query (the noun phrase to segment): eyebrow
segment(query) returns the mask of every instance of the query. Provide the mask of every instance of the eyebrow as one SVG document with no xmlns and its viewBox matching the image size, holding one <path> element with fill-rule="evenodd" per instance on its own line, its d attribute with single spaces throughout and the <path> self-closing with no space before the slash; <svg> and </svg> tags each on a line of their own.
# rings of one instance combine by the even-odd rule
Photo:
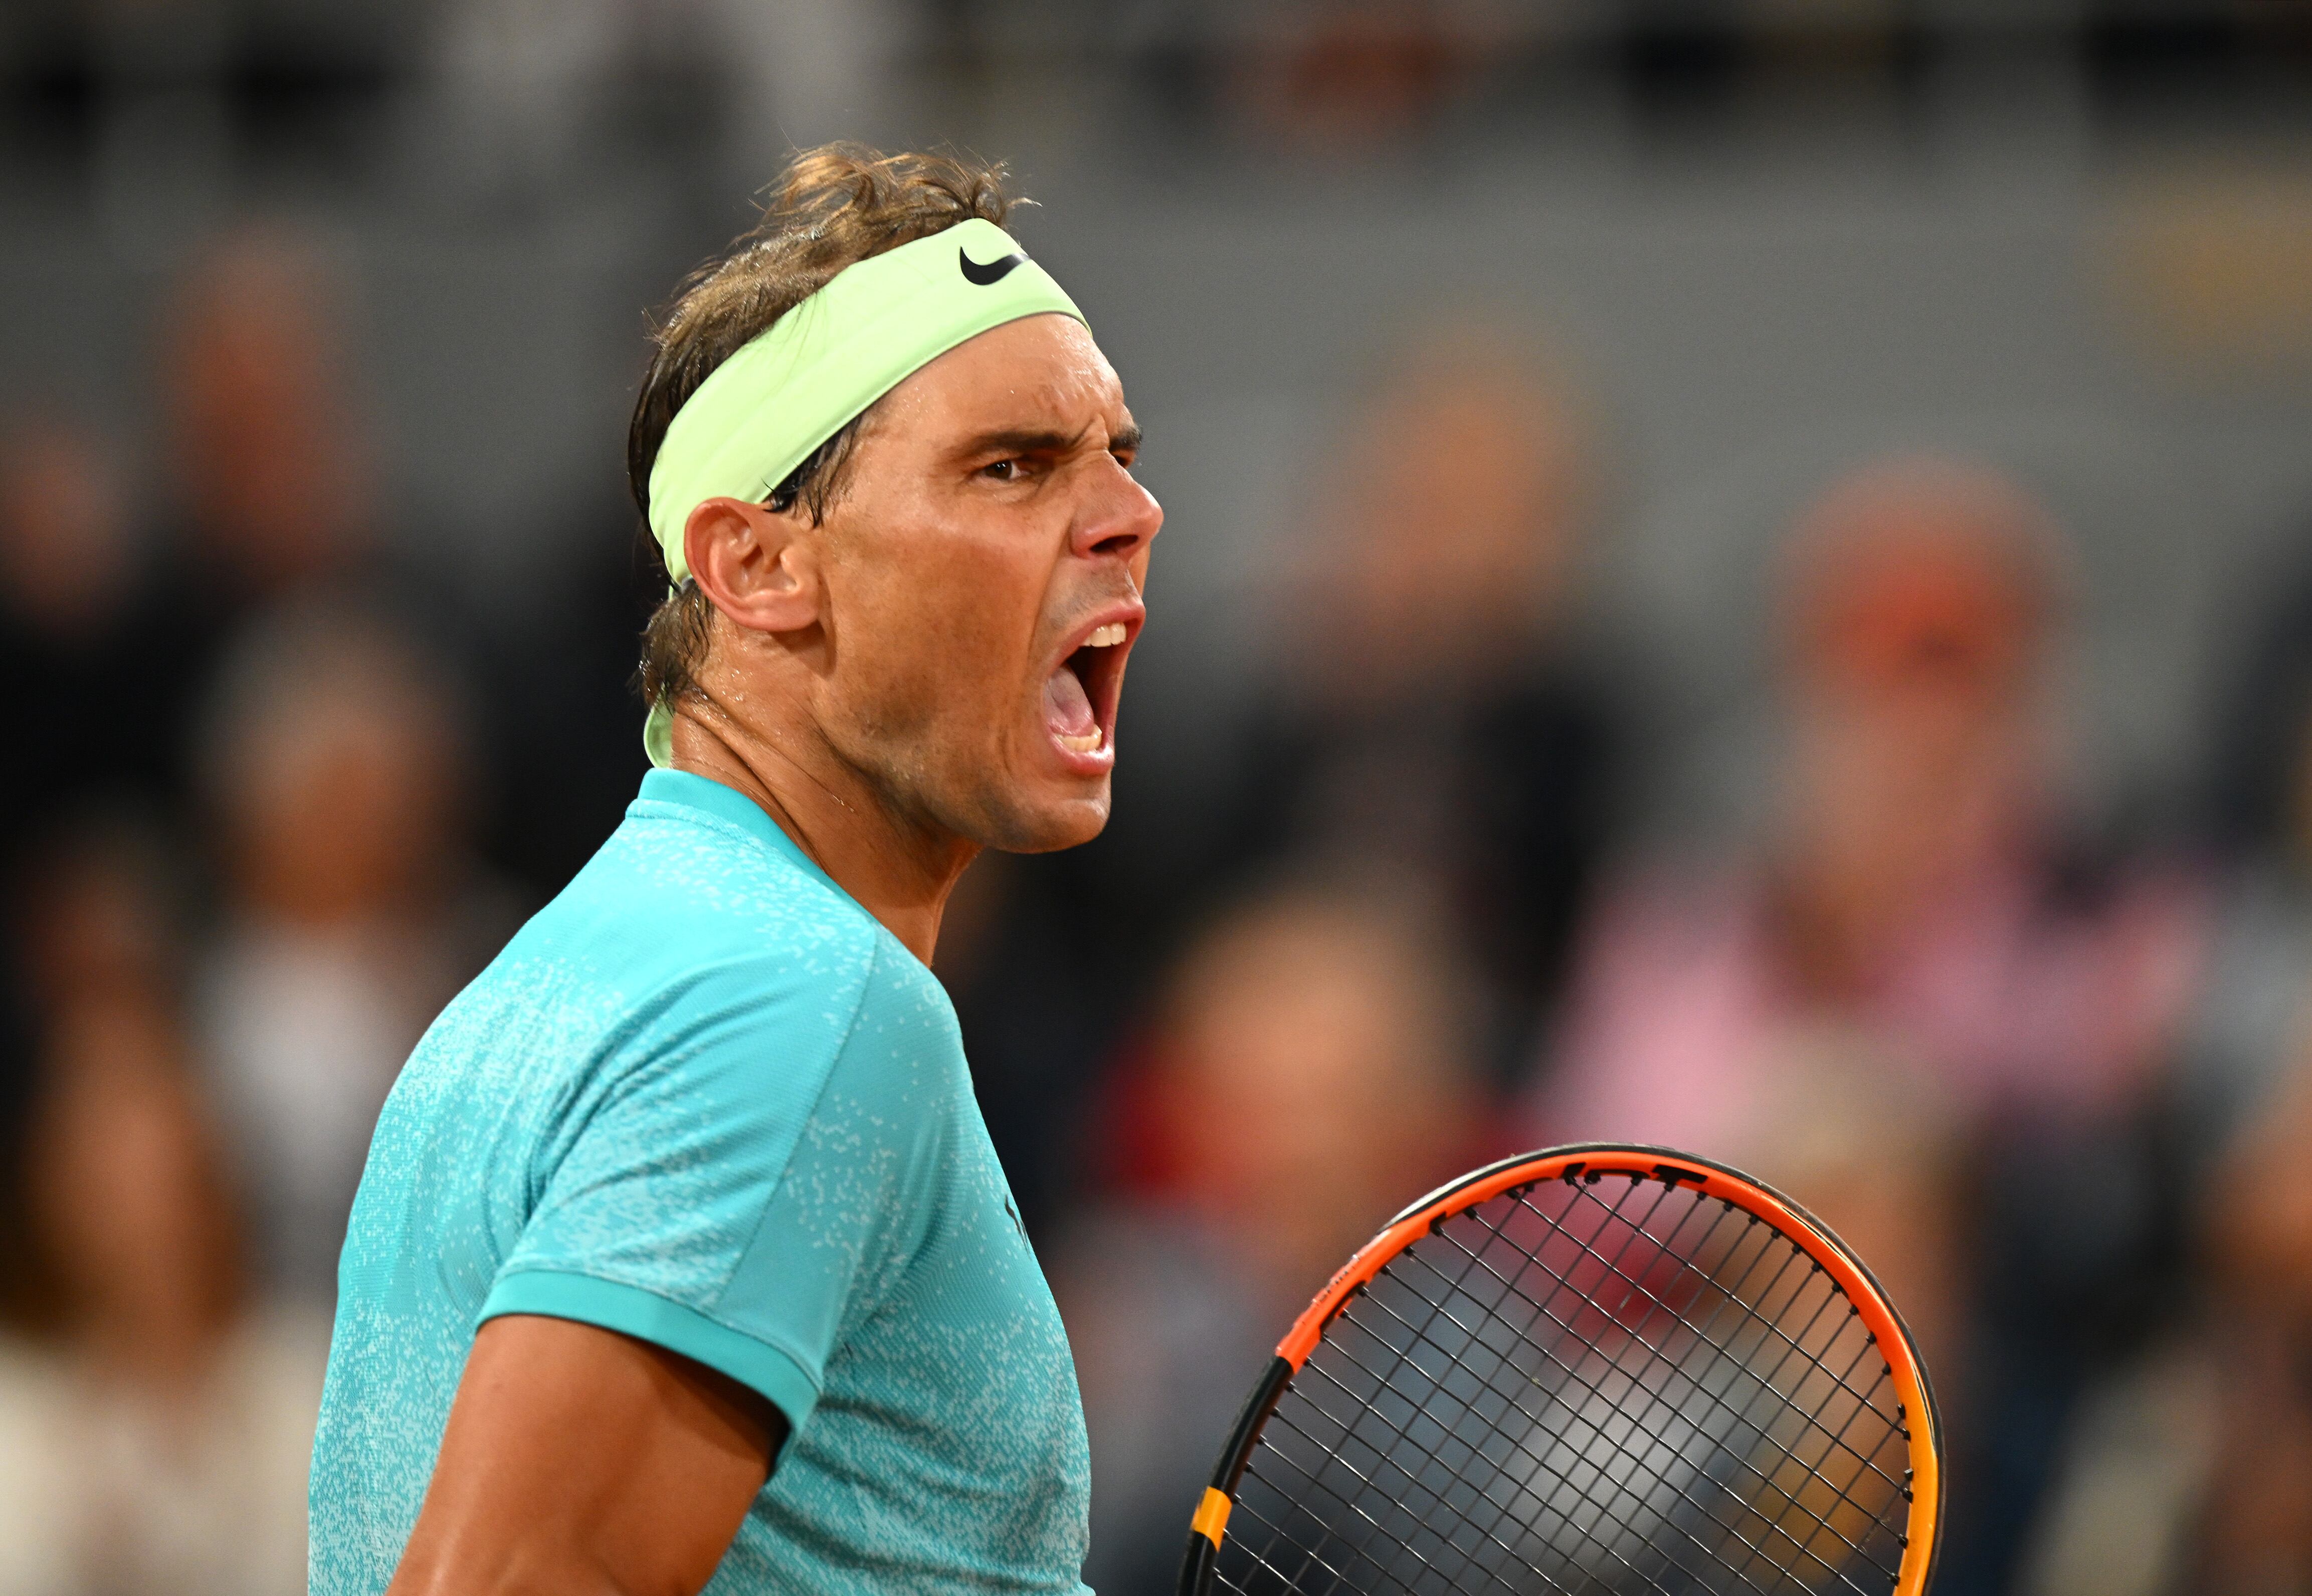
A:
<svg viewBox="0 0 2312 1596">
<path fill-rule="evenodd" d="M 986 454 L 1062 454 L 1075 444 L 1076 438 L 1050 429 L 1010 429 L 985 433 L 972 439 L 957 452 L 967 457 Z M 1106 447 L 1111 452 L 1137 452 L 1143 443 L 1143 431 L 1138 425 L 1129 425 L 1109 435 Z"/>
</svg>

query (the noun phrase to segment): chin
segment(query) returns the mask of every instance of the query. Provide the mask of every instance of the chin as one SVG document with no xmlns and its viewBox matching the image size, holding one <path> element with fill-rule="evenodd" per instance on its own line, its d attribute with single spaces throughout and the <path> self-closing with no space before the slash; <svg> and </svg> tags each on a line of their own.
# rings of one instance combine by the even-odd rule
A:
<svg viewBox="0 0 2312 1596">
<path fill-rule="evenodd" d="M 1007 802 L 989 806 L 990 823 L 976 839 L 985 846 L 1009 853 L 1031 854 L 1058 851 L 1080 846 L 1098 837 L 1107 825 L 1110 811 L 1109 784 L 1103 778 L 1093 794 L 1064 798 L 1012 794 Z"/>
</svg>

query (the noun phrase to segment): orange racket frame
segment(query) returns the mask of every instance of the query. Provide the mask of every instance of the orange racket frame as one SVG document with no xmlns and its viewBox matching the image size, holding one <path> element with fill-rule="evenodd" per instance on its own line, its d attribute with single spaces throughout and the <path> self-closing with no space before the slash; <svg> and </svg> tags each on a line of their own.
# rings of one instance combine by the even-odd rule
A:
<svg viewBox="0 0 2312 1596">
<path fill-rule="evenodd" d="M 1178 1596 L 1207 1596 L 1236 1492 L 1261 1432 L 1292 1381 L 1343 1306 L 1403 1250 L 1449 1217 L 1513 1188 L 1563 1179 L 1595 1182 L 1609 1173 L 1687 1186 L 1702 1195 L 1727 1200 L 1772 1224 L 1829 1274 L 1854 1305 L 1887 1359 L 1895 1384 L 1908 1448 L 1908 1515 L 1902 1562 L 1892 1596 L 1924 1596 L 1931 1574 L 1943 1514 L 1940 1421 L 1924 1366 L 1907 1327 L 1867 1267 L 1833 1232 L 1795 1201 L 1740 1171 L 1684 1152 L 1641 1144 L 1572 1144 L 1512 1157 L 1479 1169 L 1424 1197 L 1398 1215 L 1332 1276 L 1277 1346 L 1274 1357 L 1246 1403 L 1193 1516 Z"/>
</svg>

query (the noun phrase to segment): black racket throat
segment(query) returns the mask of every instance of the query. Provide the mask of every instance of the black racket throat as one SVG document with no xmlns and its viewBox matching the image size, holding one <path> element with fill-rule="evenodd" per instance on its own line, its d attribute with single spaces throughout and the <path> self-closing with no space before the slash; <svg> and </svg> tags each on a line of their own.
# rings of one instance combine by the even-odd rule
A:
<svg viewBox="0 0 2312 1596">
<path fill-rule="evenodd" d="M 1281 1355 L 1274 1357 L 1246 1401 L 1231 1428 L 1230 1437 L 1213 1471 L 1195 1526 L 1190 1529 L 1178 1589 L 1179 1596 L 1202 1596 L 1209 1590 L 1219 1548 L 1218 1539 L 1204 1527 L 1214 1492 L 1233 1505 L 1233 1499 L 1250 1456 L 1269 1417 L 1297 1370 L 1293 1364 Z"/>
</svg>

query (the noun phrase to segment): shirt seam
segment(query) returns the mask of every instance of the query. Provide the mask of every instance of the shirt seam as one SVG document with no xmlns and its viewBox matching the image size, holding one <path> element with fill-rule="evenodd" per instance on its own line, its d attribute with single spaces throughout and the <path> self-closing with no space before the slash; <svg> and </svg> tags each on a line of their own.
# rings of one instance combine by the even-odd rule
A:
<svg viewBox="0 0 2312 1596">
<path fill-rule="evenodd" d="M 817 1123 L 832 1082 L 858 1029 L 882 953 L 880 939 L 871 939 L 850 1016 L 828 1057 L 824 1072 L 777 1180 L 766 1195 L 754 1224 L 712 1300 L 719 1309 L 761 1238 L 777 1201 L 792 1179 L 797 1156 L 812 1126 Z"/>
<path fill-rule="evenodd" d="M 651 818 L 678 819 L 743 841 L 746 845 L 800 874 L 815 890 L 833 899 L 877 929 L 880 925 L 856 899 L 844 890 L 813 861 L 810 868 L 801 868 L 771 842 L 744 826 L 705 809 L 667 799 L 637 798 L 630 803 L 630 810 L 673 811 Z M 790 837 L 788 843 L 801 852 L 800 846 Z M 777 825 L 766 815 L 766 823 Z"/>
<path fill-rule="evenodd" d="M 670 799 L 638 797 L 630 802 L 628 812 L 666 811 L 677 812 L 662 816 L 652 812 L 648 818 L 678 819 L 742 839 L 753 848 L 778 861 L 863 921 L 879 956 L 886 936 L 898 944 L 898 938 L 877 917 L 805 853 L 805 865 L 799 865 L 775 845 L 746 827 L 707 810 Z M 898 944 L 927 973 L 930 967 L 902 944 Z M 800 854 L 801 846 L 782 830 L 779 834 Z M 766 815 L 766 822 L 775 828 L 777 823 Z"/>
<path fill-rule="evenodd" d="M 637 1005 L 606 1033 L 595 1052 L 599 1061 L 607 1062 L 664 1022 L 674 1006 L 714 976 L 776 961 L 776 954 L 758 951 L 732 954 L 692 966 L 684 975 L 653 992 L 651 1001 Z M 621 1080 L 608 1090 L 603 1102 L 614 1102 L 621 1092 L 635 1088 L 638 1077 L 668 1063 L 667 1050 L 654 1047 L 635 1065 L 620 1073 Z M 532 1171 L 526 1195 L 526 1226 L 563 1162 L 575 1149 L 574 1142 L 549 1169 Z M 588 1072 L 581 1071 L 560 1083 L 553 1117 L 556 1121 L 587 1090 Z M 827 1058 L 829 1072 L 856 1022 L 859 1008 L 855 1005 L 853 1019 Z M 871 934 L 866 941 L 867 965 L 871 970 L 880 944 Z M 865 985 L 863 981 L 859 1002 L 863 1005 Z"/>
<path fill-rule="evenodd" d="M 810 1359 L 781 1339 L 730 1323 L 726 1319 L 649 1286 L 587 1271 L 546 1264 L 526 1264 L 503 1270 L 492 1283 L 492 1293 L 504 1280 L 522 1275 L 543 1274 L 582 1280 L 640 1294 L 696 1316 L 726 1331 L 781 1355 L 794 1366 L 819 1398 L 825 1395 L 824 1379 L 812 1372 Z"/>
</svg>

